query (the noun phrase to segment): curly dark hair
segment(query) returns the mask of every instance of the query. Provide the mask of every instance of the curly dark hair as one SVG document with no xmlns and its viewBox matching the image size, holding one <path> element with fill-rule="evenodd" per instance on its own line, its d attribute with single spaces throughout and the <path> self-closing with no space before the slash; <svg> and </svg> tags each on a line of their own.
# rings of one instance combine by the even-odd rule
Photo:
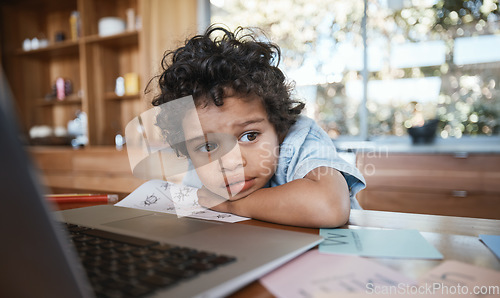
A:
<svg viewBox="0 0 500 298">
<path fill-rule="evenodd" d="M 242 96 L 250 94 L 255 94 L 262 100 L 270 122 L 274 127 L 279 137 L 284 137 L 297 118 L 303 108 L 304 104 L 291 98 L 292 84 L 287 81 L 285 76 L 278 67 L 281 54 L 280 48 L 274 43 L 258 41 L 255 32 L 248 28 L 239 27 L 233 32 L 221 26 L 210 26 L 203 35 L 197 35 L 187 40 L 183 46 L 173 51 L 166 52 L 162 60 L 163 73 L 157 78 L 161 93 L 153 99 L 152 104 L 158 106 L 185 96 L 192 95 L 197 107 L 212 104 L 219 106 L 224 105 L 224 98 L 235 94 Z M 167 130 L 166 136 L 169 140 L 168 123 L 163 123 L 159 117 L 156 123 Z M 174 111 L 164 111 L 170 116 Z M 169 141 L 172 144 L 172 137 Z"/>
</svg>

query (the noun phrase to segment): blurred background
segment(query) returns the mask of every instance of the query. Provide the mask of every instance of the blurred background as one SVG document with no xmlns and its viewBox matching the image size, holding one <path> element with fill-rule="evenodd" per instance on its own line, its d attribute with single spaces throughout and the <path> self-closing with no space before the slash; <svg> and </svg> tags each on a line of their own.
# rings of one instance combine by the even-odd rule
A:
<svg viewBox="0 0 500 298">
<path fill-rule="evenodd" d="M 498 136 L 500 123 L 500 11 L 496 0 L 440 0 L 355 0 L 351 1 L 333 0 L 211 0 L 211 23 L 225 23 L 233 28 L 239 25 L 260 27 L 268 34 L 268 38 L 281 46 L 283 57 L 281 67 L 290 78 L 296 82 L 299 97 L 307 101 L 307 114 L 315 118 L 332 138 L 349 137 L 366 140 L 382 136 L 405 136 L 409 127 L 420 125 L 431 119 L 439 119 L 438 136 L 442 138 L 461 138 L 467 136 Z"/>
<path fill-rule="evenodd" d="M 497 0 L 125 0 L 0 0 L 0 65 L 12 90 L 22 130 L 20 134 L 41 171 L 44 184 L 50 193 L 112 193 L 124 197 L 146 181 L 132 175 L 124 129 L 134 117 L 151 108 L 151 101 L 157 91 L 155 78 L 161 71 L 161 60 L 165 52 L 181 46 L 187 37 L 203 32 L 212 23 L 223 23 L 233 30 L 239 26 L 261 28 L 265 34 L 259 37 L 278 44 L 282 52 L 281 69 L 296 86 L 294 97 L 307 103 L 306 114 L 316 120 L 334 141 L 339 154 L 359 168 L 368 185 L 356 197 L 364 209 L 489 218 L 500 219 L 500 62 L 500 8 Z"/>
</svg>

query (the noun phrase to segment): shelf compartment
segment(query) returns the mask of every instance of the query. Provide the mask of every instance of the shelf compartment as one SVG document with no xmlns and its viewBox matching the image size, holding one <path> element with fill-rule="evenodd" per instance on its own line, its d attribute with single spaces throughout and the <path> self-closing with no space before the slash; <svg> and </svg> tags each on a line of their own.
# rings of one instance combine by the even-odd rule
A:
<svg viewBox="0 0 500 298">
<path fill-rule="evenodd" d="M 106 145 L 114 145 L 115 137 L 117 133 L 124 135 L 126 125 L 135 117 L 145 110 L 144 109 L 142 102 L 138 100 L 111 100 L 104 102 L 102 111 L 103 115 L 102 123 L 105 124 L 100 128 L 103 129 L 99 132 L 102 137 L 99 144 Z"/>
</svg>

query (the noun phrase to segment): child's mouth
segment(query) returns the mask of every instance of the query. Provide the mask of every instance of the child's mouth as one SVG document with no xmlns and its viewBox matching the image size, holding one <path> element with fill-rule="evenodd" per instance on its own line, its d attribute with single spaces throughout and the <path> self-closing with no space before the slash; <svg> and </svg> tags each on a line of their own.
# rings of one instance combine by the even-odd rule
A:
<svg viewBox="0 0 500 298">
<path fill-rule="evenodd" d="M 229 183 L 227 183 L 226 186 L 227 191 L 232 195 L 230 196 L 234 196 L 237 194 L 245 191 L 251 188 L 255 183 L 255 178 L 246 178 L 243 180 L 236 181 Z"/>
</svg>

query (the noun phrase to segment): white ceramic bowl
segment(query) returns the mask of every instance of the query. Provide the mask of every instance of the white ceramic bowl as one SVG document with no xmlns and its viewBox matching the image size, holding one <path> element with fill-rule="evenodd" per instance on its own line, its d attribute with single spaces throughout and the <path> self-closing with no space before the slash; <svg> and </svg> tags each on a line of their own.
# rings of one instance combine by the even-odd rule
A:
<svg viewBox="0 0 500 298">
<path fill-rule="evenodd" d="M 99 20 L 98 26 L 99 36 L 107 36 L 117 34 L 124 32 L 126 28 L 126 24 L 125 20 L 122 19 L 117 17 L 104 17 Z"/>
</svg>

